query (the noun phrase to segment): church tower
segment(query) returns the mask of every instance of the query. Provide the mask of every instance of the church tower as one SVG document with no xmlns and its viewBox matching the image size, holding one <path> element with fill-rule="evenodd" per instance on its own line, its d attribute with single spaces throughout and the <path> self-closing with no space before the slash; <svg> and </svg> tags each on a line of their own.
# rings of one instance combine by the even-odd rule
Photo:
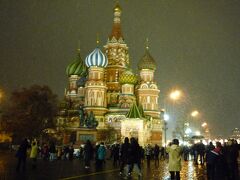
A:
<svg viewBox="0 0 240 180">
<path fill-rule="evenodd" d="M 140 61 L 138 65 L 138 68 L 140 72 L 140 81 L 138 89 L 137 87 L 138 97 L 138 101 L 139 105 L 142 105 L 144 112 L 144 114 L 150 116 L 151 118 L 152 123 L 150 133 L 150 142 L 153 144 L 158 144 L 162 142 L 162 129 L 163 125 L 161 119 L 160 120 L 159 102 L 158 104 L 159 99 L 159 95 L 160 91 L 155 81 L 154 80 L 154 74 L 156 69 L 156 65 L 155 61 L 150 54 L 148 44 L 147 44 L 144 55 Z"/>
<path fill-rule="evenodd" d="M 120 83 L 122 84 L 121 93 L 119 97 L 119 102 L 120 108 L 127 109 L 129 109 L 135 102 L 136 104 L 136 97 L 134 93 L 135 93 L 135 86 L 137 82 L 137 76 L 133 73 L 131 69 L 127 69 L 121 74 L 120 79 Z"/>
<path fill-rule="evenodd" d="M 79 101 L 79 104 L 84 104 L 84 83 L 86 82 L 80 83 L 86 79 L 87 73 L 87 67 L 81 57 L 80 50 L 79 48 L 78 50 L 76 59 L 72 63 L 68 65 L 66 69 L 66 73 L 68 77 L 69 81 L 69 85 L 67 89 L 66 88 L 65 97 L 66 99 L 73 102 L 75 101 Z"/>
<path fill-rule="evenodd" d="M 114 9 L 114 19 L 113 24 L 112 31 L 109 37 L 108 38 L 107 44 L 104 46 L 105 50 L 108 60 L 108 64 L 106 68 L 106 73 L 107 95 L 107 103 L 108 107 L 119 107 L 119 97 L 121 90 L 121 85 L 119 81 L 119 78 L 126 68 L 128 67 L 129 63 L 128 47 L 124 40 L 121 30 L 120 17 L 122 12 L 121 8 L 118 3 L 117 3 Z"/>
<path fill-rule="evenodd" d="M 139 86 L 137 90 L 138 94 L 138 100 L 139 104 L 141 104 L 146 115 L 148 115 L 154 118 L 159 118 L 160 114 L 158 100 L 159 102 L 159 95 L 160 91 L 155 81 L 154 80 L 154 73 L 156 69 L 156 65 L 155 61 L 150 54 L 148 44 L 146 47 L 144 56 L 143 56 L 138 65 L 138 68 L 140 72 L 140 81 Z"/>
<path fill-rule="evenodd" d="M 107 58 L 105 56 L 99 48 L 98 47 L 93 51 L 86 57 L 85 62 L 88 68 L 89 68 L 87 81 L 85 85 L 85 110 L 88 114 L 92 111 L 94 114 L 99 123 L 98 128 L 104 128 L 105 125 L 104 120 L 104 116 L 107 111 L 106 92 L 107 89 L 106 84 L 104 80 L 104 74 L 106 65 L 107 66 L 108 62 Z"/>
</svg>

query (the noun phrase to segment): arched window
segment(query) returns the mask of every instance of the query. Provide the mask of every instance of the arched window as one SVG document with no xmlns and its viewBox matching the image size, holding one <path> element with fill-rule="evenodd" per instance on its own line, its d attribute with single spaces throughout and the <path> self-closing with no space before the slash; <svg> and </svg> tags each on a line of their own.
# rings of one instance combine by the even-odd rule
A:
<svg viewBox="0 0 240 180">
<path fill-rule="evenodd" d="M 146 84 L 142 84 L 140 88 L 143 89 L 147 89 L 148 87 L 148 85 Z"/>
<path fill-rule="evenodd" d="M 157 86 L 154 84 L 153 83 L 150 87 L 150 88 L 155 89 L 157 89 Z"/>
</svg>

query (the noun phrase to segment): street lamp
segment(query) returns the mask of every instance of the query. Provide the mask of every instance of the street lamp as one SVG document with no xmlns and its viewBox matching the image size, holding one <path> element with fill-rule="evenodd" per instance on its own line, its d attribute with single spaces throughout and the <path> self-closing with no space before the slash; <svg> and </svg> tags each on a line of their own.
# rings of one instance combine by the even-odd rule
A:
<svg viewBox="0 0 240 180">
<path fill-rule="evenodd" d="M 196 127 L 195 126 L 195 122 L 191 121 L 190 118 L 190 117 L 195 118 L 199 115 L 199 112 L 196 110 L 195 110 L 191 112 L 188 116 L 186 121 L 184 121 L 184 126 L 183 139 L 183 143 L 185 141 L 185 137 L 189 136 L 189 135 L 191 132 L 188 133 L 187 130 L 189 128 L 189 124 L 191 124 L 191 127 Z M 193 125 L 194 123 L 194 126 Z"/>
<path fill-rule="evenodd" d="M 205 122 L 200 126 L 205 127 L 207 126 L 207 123 Z"/>
<path fill-rule="evenodd" d="M 169 96 L 170 98 L 170 99 L 174 100 L 178 100 L 181 96 L 182 94 L 180 90 L 175 90 L 171 92 Z"/>
<path fill-rule="evenodd" d="M 196 110 L 195 110 L 191 112 L 191 116 L 193 117 L 197 117 L 199 114 L 200 113 Z"/>
<path fill-rule="evenodd" d="M 169 120 L 169 115 L 165 113 L 164 114 L 164 120 L 167 121 Z"/>
<path fill-rule="evenodd" d="M 161 112 L 162 117 L 161 119 L 163 120 L 164 126 L 163 128 L 164 132 L 164 136 L 165 148 L 167 143 L 166 136 L 166 132 L 168 128 L 167 127 L 167 122 L 169 119 L 169 117 L 167 113 L 165 112 L 169 112 L 169 110 L 166 103 L 167 99 L 168 99 L 175 102 L 176 101 L 180 99 L 182 95 L 182 92 L 179 90 L 174 90 L 170 92 L 167 97 L 164 98 L 163 103 L 163 107 L 167 109 L 162 109 Z"/>
<path fill-rule="evenodd" d="M 167 127 L 167 122 L 169 119 L 169 115 L 165 113 L 165 109 L 162 109 L 161 112 L 162 118 L 163 116 L 164 128 L 163 126 L 164 134 L 164 142 L 165 146 L 164 144 L 166 150 L 166 142 L 167 144 L 166 140 L 167 142 L 166 137 L 166 132 L 168 128 Z"/>
</svg>

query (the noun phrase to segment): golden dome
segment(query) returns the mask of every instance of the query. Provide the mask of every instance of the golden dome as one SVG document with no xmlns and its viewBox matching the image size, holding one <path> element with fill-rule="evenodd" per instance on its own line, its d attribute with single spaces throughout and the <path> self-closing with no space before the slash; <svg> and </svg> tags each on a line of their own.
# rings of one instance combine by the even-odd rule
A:
<svg viewBox="0 0 240 180">
<path fill-rule="evenodd" d="M 114 12 L 121 12 L 122 10 L 118 3 L 117 3 L 115 7 L 114 8 Z"/>
<path fill-rule="evenodd" d="M 119 82 L 122 84 L 136 84 L 137 82 L 137 78 L 135 74 L 133 73 L 131 69 L 128 69 L 126 70 L 121 74 L 119 78 Z"/>
</svg>

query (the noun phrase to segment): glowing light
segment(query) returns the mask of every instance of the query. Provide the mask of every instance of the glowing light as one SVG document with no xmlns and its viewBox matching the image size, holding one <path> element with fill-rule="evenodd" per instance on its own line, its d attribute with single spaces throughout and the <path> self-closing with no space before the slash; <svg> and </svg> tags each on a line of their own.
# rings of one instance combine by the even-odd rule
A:
<svg viewBox="0 0 240 180">
<path fill-rule="evenodd" d="M 206 140 L 202 140 L 202 142 L 205 146 L 206 145 L 208 144 Z"/>
<path fill-rule="evenodd" d="M 188 134 L 192 133 L 192 130 L 189 128 L 188 127 L 185 131 L 186 134 Z"/>
<path fill-rule="evenodd" d="M 205 127 L 207 126 L 207 123 L 205 122 L 200 126 Z"/>
<path fill-rule="evenodd" d="M 200 131 L 197 131 L 194 133 L 198 136 L 200 136 L 201 135 Z"/>
<path fill-rule="evenodd" d="M 191 114 L 192 117 L 195 117 L 199 115 L 199 112 L 196 110 L 194 110 Z"/>
<path fill-rule="evenodd" d="M 181 92 L 182 91 L 176 90 L 172 92 L 171 92 L 169 96 L 172 100 L 178 100 L 181 96 Z"/>
<path fill-rule="evenodd" d="M 168 114 L 164 114 L 164 120 L 167 121 L 169 120 L 169 115 Z"/>
</svg>

